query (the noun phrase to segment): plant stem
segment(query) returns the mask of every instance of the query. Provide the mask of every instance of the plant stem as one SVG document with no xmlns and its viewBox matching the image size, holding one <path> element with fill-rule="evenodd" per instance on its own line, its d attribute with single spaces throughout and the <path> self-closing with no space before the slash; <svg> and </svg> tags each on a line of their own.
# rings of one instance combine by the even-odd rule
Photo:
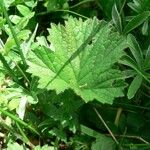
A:
<svg viewBox="0 0 150 150">
<path fill-rule="evenodd" d="M 3 12 L 9 27 L 15 42 L 18 50 L 19 50 L 20 56 L 22 60 L 24 65 L 27 66 L 27 64 L 23 53 L 21 47 L 20 49 L 20 44 L 16 34 L 14 30 L 13 26 L 9 18 L 6 8 L 5 8 L 3 0 L 1 0 L 0 6 Z"/>
<path fill-rule="evenodd" d="M 85 19 L 88 19 L 88 17 L 84 16 L 73 11 L 62 9 L 58 9 L 60 10 L 54 10 L 51 12 L 67 12 L 75 15 L 81 17 Z M 45 12 L 39 13 L 36 15 L 43 15 L 51 13 L 47 11 Z"/>
<path fill-rule="evenodd" d="M 93 2 L 95 1 L 93 0 L 84 0 L 70 7 L 70 9 L 74 8 L 86 3 Z"/>
<path fill-rule="evenodd" d="M 40 135 L 39 132 L 30 125 L 20 119 L 14 115 L 12 114 L 0 107 L 0 112 L 7 116 L 16 122 L 22 125 L 26 128 L 38 135 Z"/>
<path fill-rule="evenodd" d="M 140 142 L 146 143 L 143 145 L 148 144 L 150 145 L 150 143 L 141 137 L 137 136 L 127 135 L 113 135 L 116 137 L 120 137 L 132 139 L 136 139 L 142 141 Z M 107 136 L 112 136 L 109 134 L 104 134 Z M 141 144 L 140 143 L 140 145 L 141 145 Z"/>
<path fill-rule="evenodd" d="M 102 117 L 99 113 L 95 107 L 93 107 L 94 110 L 97 115 L 106 128 L 113 139 L 118 146 L 119 144 L 119 143 L 115 137 L 110 129 L 105 122 Z"/>
<path fill-rule="evenodd" d="M 23 140 L 26 144 L 30 146 L 31 149 L 34 149 L 35 146 L 31 143 L 25 134 L 23 130 L 17 122 L 16 124 L 23 138 Z"/>
</svg>

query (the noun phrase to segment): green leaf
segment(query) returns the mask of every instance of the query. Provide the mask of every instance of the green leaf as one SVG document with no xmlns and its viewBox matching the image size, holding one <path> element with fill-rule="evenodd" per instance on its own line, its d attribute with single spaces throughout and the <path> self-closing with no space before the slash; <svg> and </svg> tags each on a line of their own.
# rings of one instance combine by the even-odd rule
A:
<svg viewBox="0 0 150 150">
<path fill-rule="evenodd" d="M 79 108 L 85 103 L 71 91 L 66 91 L 63 93 L 58 95 L 57 96 L 55 92 L 51 92 L 50 95 L 48 92 L 44 94 L 45 96 L 45 97 L 43 101 L 40 104 L 42 108 L 42 112 L 48 116 L 54 119 L 54 121 L 59 121 L 63 127 L 63 128 L 68 127 L 74 134 L 79 127 L 78 114 Z M 51 99 L 49 102 L 49 97 L 51 97 Z M 44 96 L 42 95 L 41 95 L 42 99 Z M 47 100 L 46 98 L 47 96 Z"/>
<path fill-rule="evenodd" d="M 144 23 L 142 27 L 142 34 L 144 35 L 148 35 L 149 26 L 148 23 L 148 18 Z"/>
<path fill-rule="evenodd" d="M 137 64 L 134 60 L 134 58 L 133 60 L 130 56 L 126 55 L 118 62 L 122 64 L 130 67 L 137 72 L 137 73 L 142 74 L 141 69 L 140 71 Z"/>
<path fill-rule="evenodd" d="M 112 138 L 104 136 L 105 135 L 99 135 L 99 138 L 98 136 L 96 140 L 92 145 L 91 150 L 115 150 L 116 149 L 116 145 Z"/>
<path fill-rule="evenodd" d="M 0 31 L 4 25 L 4 23 L 7 21 L 1 17 L 0 18 Z"/>
<path fill-rule="evenodd" d="M 10 110 L 16 109 L 18 107 L 19 103 L 19 99 L 13 99 L 9 102 L 8 106 Z"/>
<path fill-rule="evenodd" d="M 96 138 L 95 142 L 92 143 L 91 150 L 104 150 L 108 149 L 110 150 L 114 150 L 116 149 L 116 145 L 112 138 L 108 137 L 107 137 L 104 135 L 96 131 L 85 126 L 81 125 L 81 129 L 82 133 L 86 134 L 92 137 Z"/>
<path fill-rule="evenodd" d="M 48 39 L 51 44 L 50 49 L 49 49 L 44 46 L 39 46 L 30 53 L 30 57 L 28 63 L 29 67 L 28 72 L 32 73 L 34 76 L 38 76 L 40 78 L 39 83 L 39 88 L 55 89 L 57 93 L 63 92 L 65 90 L 70 88 L 74 90 L 76 94 L 81 96 L 86 102 L 91 100 L 96 99 L 103 103 L 112 103 L 114 98 L 117 97 L 123 96 L 123 91 L 124 85 L 121 79 L 124 78 L 121 72 L 114 65 L 124 53 L 123 50 L 126 46 L 126 39 L 118 33 L 114 31 L 110 24 L 107 24 L 94 19 L 93 20 L 89 19 L 83 22 L 81 19 L 77 20 L 77 19 L 70 18 L 66 23 L 65 21 L 65 26 L 52 24 L 50 31 L 49 29 L 50 36 L 49 34 Z"/>
<path fill-rule="evenodd" d="M 139 12 L 139 10 L 138 6 L 131 2 L 127 3 L 130 8 L 136 12 Z"/>
<path fill-rule="evenodd" d="M 132 18 L 129 22 L 125 27 L 124 32 L 126 35 L 128 33 L 143 23 L 150 15 L 150 11 L 146 11 Z"/>
<path fill-rule="evenodd" d="M 5 5 L 6 8 L 8 8 L 16 1 L 14 0 L 3 0 L 4 5 Z M 1 0 L 1 1 L 2 1 L 2 0 Z"/>
<path fill-rule="evenodd" d="M 5 44 L 5 47 L 4 48 L 6 53 L 8 53 L 12 47 L 13 48 L 15 46 L 16 46 L 15 40 L 12 38 L 8 38 Z M 31 32 L 28 30 L 24 30 L 20 31 L 17 35 L 17 37 L 19 41 L 28 39 L 29 35 Z"/>
<path fill-rule="evenodd" d="M 7 146 L 7 150 L 14 150 L 19 149 L 20 150 L 24 150 L 24 149 L 23 145 L 19 145 L 18 143 L 15 142 L 15 143 L 10 142 L 12 143 L 8 143 Z"/>
<path fill-rule="evenodd" d="M 128 89 L 128 94 L 127 92 L 128 99 L 129 99 L 133 98 L 136 93 L 140 87 L 142 82 L 142 78 L 143 80 L 142 76 L 138 75 L 133 79 L 133 80 Z"/>
<path fill-rule="evenodd" d="M 150 83 L 150 81 L 147 77 L 145 72 L 144 71 L 144 70 L 139 69 L 137 63 L 129 56 L 127 55 L 123 57 L 119 62 L 124 65 L 131 67 L 132 69 L 136 71 L 136 73 L 143 77 L 146 81 Z"/>
<path fill-rule="evenodd" d="M 50 11 L 51 11 L 55 10 L 59 8 L 59 2 L 58 4 L 57 0 L 53 0 L 53 1 L 50 0 L 48 1 L 46 7 L 47 5 L 47 10 Z"/>
<path fill-rule="evenodd" d="M 24 5 L 17 5 L 17 8 L 20 13 L 24 16 L 26 16 L 30 14 L 31 12 L 29 8 Z"/>
<path fill-rule="evenodd" d="M 21 20 L 21 17 L 16 15 L 10 15 L 9 18 L 10 19 L 12 23 L 16 24 L 20 22 L 19 21 Z"/>
<path fill-rule="evenodd" d="M 98 137 L 103 135 L 98 132 L 94 130 L 83 125 L 81 125 L 81 132 L 88 135 L 89 136 L 97 138 Z"/>
<path fill-rule="evenodd" d="M 116 4 L 115 3 L 112 9 L 112 19 L 114 24 L 120 33 L 122 32 L 122 24 L 121 17 L 118 11 Z"/>
<path fill-rule="evenodd" d="M 28 15 L 24 17 L 22 17 L 16 26 L 16 27 L 20 29 L 20 30 L 25 28 L 29 21 L 35 14 L 35 12 L 33 12 Z"/>
<path fill-rule="evenodd" d="M 127 3 L 127 4 L 131 9 L 137 13 L 142 13 L 144 11 L 150 11 L 150 5 L 149 0 L 133 0 L 133 2 L 131 2 Z"/>
<path fill-rule="evenodd" d="M 67 0 L 48 0 L 45 5 L 46 6 L 48 11 L 52 11 L 62 8 L 65 3 L 67 3 Z"/>
<path fill-rule="evenodd" d="M 135 38 L 132 34 L 129 34 L 127 37 L 127 43 L 130 49 L 130 50 L 136 61 L 139 66 L 140 68 L 143 60 L 143 56 L 142 51 L 138 43 Z"/>
<path fill-rule="evenodd" d="M 147 49 L 145 58 L 142 68 L 143 66 L 144 70 L 149 70 L 150 68 L 150 44 L 148 48 L 149 49 Z"/>
</svg>

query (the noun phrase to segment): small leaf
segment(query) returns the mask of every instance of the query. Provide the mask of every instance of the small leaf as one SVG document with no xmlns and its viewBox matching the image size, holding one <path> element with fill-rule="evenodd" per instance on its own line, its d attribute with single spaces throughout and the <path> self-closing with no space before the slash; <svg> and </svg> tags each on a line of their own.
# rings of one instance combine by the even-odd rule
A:
<svg viewBox="0 0 150 150">
<path fill-rule="evenodd" d="M 6 21 L 7 20 L 1 17 L 0 18 L 0 31 L 4 25 Z"/>
<path fill-rule="evenodd" d="M 139 11 L 139 7 L 134 4 L 135 3 L 130 2 L 126 4 L 134 11 L 138 13 Z"/>
<path fill-rule="evenodd" d="M 15 46 L 16 46 L 15 40 L 12 38 L 8 38 L 5 44 L 5 47 L 4 47 L 6 54 L 10 51 L 10 49 L 14 47 Z M 28 39 L 29 35 L 31 32 L 32 31 L 27 30 L 23 30 L 19 32 L 17 36 L 17 37 L 19 41 Z"/>
<path fill-rule="evenodd" d="M 8 8 L 16 1 L 14 0 L 3 0 L 5 7 Z M 1 3 L 2 0 L 0 0 Z"/>
<path fill-rule="evenodd" d="M 81 125 L 81 132 L 88 135 L 89 136 L 97 138 L 98 137 L 101 135 L 103 135 L 98 132 L 94 130 L 83 125 Z"/>
<path fill-rule="evenodd" d="M 133 80 L 128 89 L 128 93 L 127 94 L 128 99 L 129 99 L 133 98 L 136 93 L 140 87 L 142 82 L 142 78 L 143 80 L 142 76 L 138 75 L 133 79 Z"/>
<path fill-rule="evenodd" d="M 127 34 L 128 33 L 143 23 L 150 15 L 150 11 L 146 11 L 134 17 L 133 18 L 133 19 L 129 21 L 129 23 L 125 26 L 124 33 Z"/>
<path fill-rule="evenodd" d="M 142 51 L 138 43 L 135 38 L 132 34 L 129 34 L 127 37 L 127 43 L 130 49 L 130 50 L 136 61 L 139 66 L 140 68 L 143 60 L 143 56 Z"/>
<path fill-rule="evenodd" d="M 126 55 L 124 57 L 123 56 L 121 60 L 119 60 L 119 64 L 120 63 L 127 66 L 131 67 L 133 69 L 138 72 L 139 70 L 137 64 L 134 59 L 133 60 L 130 56 Z"/>
<path fill-rule="evenodd" d="M 150 44 L 146 52 L 146 58 L 149 59 L 150 59 Z"/>
<path fill-rule="evenodd" d="M 148 48 L 149 49 L 147 49 L 144 62 L 142 68 L 143 66 L 144 70 L 149 70 L 150 68 L 150 44 Z"/>
<path fill-rule="evenodd" d="M 10 19 L 12 23 L 17 24 L 21 19 L 22 18 L 16 15 L 10 15 L 9 18 Z"/>
<path fill-rule="evenodd" d="M 117 7 L 115 3 L 112 9 L 112 19 L 114 24 L 120 33 L 122 32 L 122 24 L 121 17 L 117 9 Z"/>
<path fill-rule="evenodd" d="M 47 3 L 47 10 L 49 11 L 53 11 L 59 8 L 60 6 L 57 0 L 51 0 L 53 1 L 49 0 Z"/>
<path fill-rule="evenodd" d="M 30 14 L 31 12 L 29 8 L 24 5 L 17 5 L 17 8 L 20 13 L 24 16 L 26 16 Z"/>
<path fill-rule="evenodd" d="M 16 26 L 18 28 L 21 30 L 21 29 L 25 29 L 24 28 L 28 23 L 30 19 L 34 16 L 35 12 L 33 12 L 28 15 L 24 17 L 22 17 Z"/>
<path fill-rule="evenodd" d="M 142 27 L 142 34 L 144 35 L 148 35 L 148 31 L 149 27 L 148 22 L 148 18 L 144 23 Z"/>
<path fill-rule="evenodd" d="M 14 99 L 10 100 L 9 104 L 8 105 L 9 109 L 12 110 L 16 109 L 19 105 L 19 99 L 15 98 L 17 99 Z"/>
</svg>

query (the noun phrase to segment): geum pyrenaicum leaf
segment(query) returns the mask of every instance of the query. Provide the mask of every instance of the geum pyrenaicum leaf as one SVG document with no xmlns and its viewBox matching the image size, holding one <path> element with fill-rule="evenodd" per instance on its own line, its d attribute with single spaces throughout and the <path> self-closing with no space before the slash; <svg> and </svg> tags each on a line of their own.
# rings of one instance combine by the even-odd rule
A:
<svg viewBox="0 0 150 150">
<path fill-rule="evenodd" d="M 112 103 L 114 98 L 117 97 L 123 96 L 124 82 L 124 77 L 120 70 L 115 66 L 116 63 L 124 54 L 123 50 L 126 46 L 126 38 L 115 31 L 111 25 L 106 23 L 102 21 L 100 22 L 95 18 L 84 21 L 81 19 L 76 19 L 71 17 L 65 22 L 65 26 L 52 24 L 50 29 L 48 29 L 49 33 L 48 39 L 51 44 L 50 49 L 45 46 L 38 46 L 30 52 L 28 62 L 29 67 L 28 71 L 34 75 L 39 77 L 39 88 L 46 88 L 49 90 L 54 90 L 58 93 L 62 92 L 67 89 L 71 89 L 75 91 L 76 94 L 81 96 L 86 102 L 95 99 L 103 103 Z"/>
</svg>

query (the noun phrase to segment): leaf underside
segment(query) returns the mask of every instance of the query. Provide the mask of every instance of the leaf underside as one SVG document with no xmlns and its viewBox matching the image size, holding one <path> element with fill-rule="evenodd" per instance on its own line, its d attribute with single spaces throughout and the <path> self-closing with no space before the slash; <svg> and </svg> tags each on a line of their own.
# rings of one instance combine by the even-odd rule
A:
<svg viewBox="0 0 150 150">
<path fill-rule="evenodd" d="M 112 26 L 102 21 L 100 22 L 95 18 L 84 21 L 81 19 L 76 19 L 71 17 L 66 21 L 64 26 L 59 24 L 59 25 L 52 24 L 50 29 L 48 29 L 49 33 L 48 40 L 51 44 L 49 48 L 43 45 L 39 45 L 30 52 L 28 62 L 29 67 L 28 71 L 34 75 L 39 77 L 39 88 L 45 88 L 49 90 L 56 90 L 57 93 L 60 93 L 67 89 L 71 89 L 75 91 L 76 94 L 82 97 L 85 102 L 95 99 L 103 103 L 112 103 L 114 98 L 117 97 L 123 96 L 124 83 L 122 74 L 115 64 L 124 54 L 123 50 L 126 45 L 126 39 L 114 30 Z"/>
</svg>

